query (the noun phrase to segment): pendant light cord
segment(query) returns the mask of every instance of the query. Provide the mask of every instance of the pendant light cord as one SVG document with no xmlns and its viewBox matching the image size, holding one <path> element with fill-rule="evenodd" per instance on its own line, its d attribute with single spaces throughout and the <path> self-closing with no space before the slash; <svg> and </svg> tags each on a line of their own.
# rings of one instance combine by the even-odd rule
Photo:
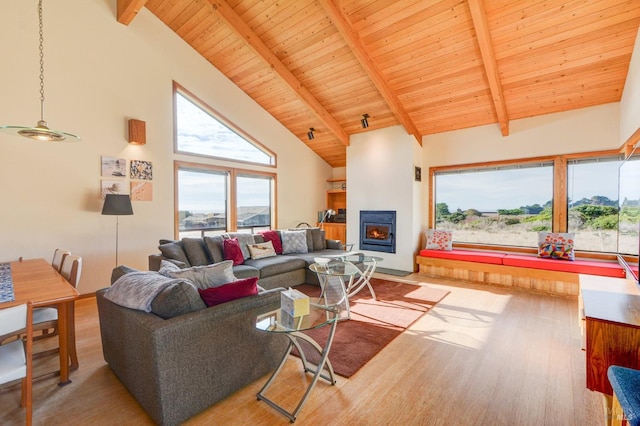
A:
<svg viewBox="0 0 640 426">
<path fill-rule="evenodd" d="M 41 112 L 41 121 L 44 121 L 44 102 L 45 98 L 44 91 L 44 59 L 43 36 L 43 21 L 42 4 L 42 0 L 39 0 L 38 6 L 39 26 L 39 47 L 40 69 L 40 90 Z"/>
</svg>

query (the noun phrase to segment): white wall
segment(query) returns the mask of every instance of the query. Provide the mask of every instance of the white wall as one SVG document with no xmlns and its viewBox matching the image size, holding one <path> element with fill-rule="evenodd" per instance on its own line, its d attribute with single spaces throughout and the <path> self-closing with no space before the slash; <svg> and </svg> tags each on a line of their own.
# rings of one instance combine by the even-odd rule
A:
<svg viewBox="0 0 640 426">
<path fill-rule="evenodd" d="M 408 271 L 413 271 L 413 258 L 420 233 L 416 231 L 415 217 L 420 205 L 420 198 L 416 196 L 418 184 L 414 182 L 414 164 L 418 166 L 416 156 L 419 145 L 413 136 L 407 134 L 400 125 L 388 128 L 352 135 L 347 153 L 347 242 L 355 243 L 354 250 L 358 250 L 359 234 L 359 211 L 364 210 L 396 210 L 396 254 L 364 251 L 369 254 L 382 257 L 384 261 L 379 265 L 383 267 Z"/>
<path fill-rule="evenodd" d="M 620 105 L 620 139 L 620 143 L 624 143 L 640 126 L 640 27 L 636 39 L 635 44 Z"/>
<path fill-rule="evenodd" d="M 423 138 L 423 162 L 426 168 L 435 166 L 454 165 L 491 161 L 615 149 L 619 148 L 619 103 L 613 103 L 599 106 L 517 120 L 510 122 L 510 135 L 503 138 L 497 125 L 490 125 L 427 136 Z M 428 219 L 428 182 L 423 180 L 423 194 L 422 217 L 423 230 L 427 229 Z"/>
<path fill-rule="evenodd" d="M 153 202 L 133 202 L 134 216 L 120 217 L 119 263 L 146 269 L 148 254 L 156 252 L 158 239 L 173 237 L 173 161 L 187 157 L 173 155 L 172 79 L 183 85 L 277 154 L 278 167 L 260 169 L 277 172 L 278 227 L 291 227 L 302 221 L 312 223 L 325 204 L 326 179 L 333 173 L 329 166 L 208 63 L 144 8 L 128 27 L 116 22 L 116 0 L 58 0 L 44 3 L 46 101 L 45 117 L 51 128 L 81 135 L 83 141 L 75 143 L 46 144 L 0 133 L 1 230 L 0 261 L 39 257 L 50 258 L 55 247 L 63 247 L 83 256 L 85 262 L 80 291 L 87 294 L 107 285 L 115 260 L 115 217 L 100 215 L 100 156 L 153 161 Z M 0 106 L 0 125 L 35 125 L 39 118 L 38 31 L 36 0 L 3 0 L 0 4 L 0 48 L 4 58 L 0 63 L 0 80 L 2 99 Z M 127 121 L 130 117 L 146 121 L 147 146 L 127 145 Z"/>
</svg>

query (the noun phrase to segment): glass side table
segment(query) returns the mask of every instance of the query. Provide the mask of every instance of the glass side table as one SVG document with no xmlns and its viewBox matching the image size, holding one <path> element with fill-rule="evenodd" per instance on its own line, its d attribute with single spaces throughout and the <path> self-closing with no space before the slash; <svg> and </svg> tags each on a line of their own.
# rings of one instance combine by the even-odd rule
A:
<svg viewBox="0 0 640 426">
<path fill-rule="evenodd" d="M 287 417 L 291 423 L 295 422 L 297 416 L 307 400 L 319 378 L 323 379 L 333 386 L 336 382 L 334 371 L 328 357 L 341 311 L 339 308 L 314 303 L 310 303 L 310 311 L 308 315 L 297 317 L 292 317 L 282 310 L 279 301 L 263 309 L 264 312 L 257 315 L 254 321 L 255 327 L 259 330 L 267 332 L 284 334 L 288 338 L 289 343 L 278 366 L 262 388 L 257 394 L 257 399 L 263 401 Z M 305 372 L 313 373 L 313 377 L 302 397 L 293 411 L 289 411 L 266 396 L 265 393 L 279 374 L 294 346 L 297 350 Z M 328 325 L 331 327 L 323 349 L 313 338 L 301 332 Z M 309 362 L 300 344 L 300 340 L 307 342 L 321 357 L 317 366 Z"/>
</svg>

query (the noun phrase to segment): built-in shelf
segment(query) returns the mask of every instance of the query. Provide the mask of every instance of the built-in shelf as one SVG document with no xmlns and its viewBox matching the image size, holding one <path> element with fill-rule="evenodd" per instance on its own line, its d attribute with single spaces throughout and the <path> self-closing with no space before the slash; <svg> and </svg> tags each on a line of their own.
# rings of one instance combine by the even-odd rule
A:
<svg viewBox="0 0 640 426">
<path fill-rule="evenodd" d="M 328 181 L 326 182 L 346 182 L 346 178 L 330 178 L 326 180 Z"/>
</svg>

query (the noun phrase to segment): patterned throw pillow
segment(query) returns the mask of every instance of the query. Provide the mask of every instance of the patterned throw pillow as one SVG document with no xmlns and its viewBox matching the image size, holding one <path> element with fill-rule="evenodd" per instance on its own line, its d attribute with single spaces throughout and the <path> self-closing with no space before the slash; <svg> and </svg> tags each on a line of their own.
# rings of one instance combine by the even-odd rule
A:
<svg viewBox="0 0 640 426">
<path fill-rule="evenodd" d="M 273 230 L 265 230 L 257 232 L 262 235 L 265 241 L 271 241 L 276 254 L 282 254 L 282 243 L 279 235 L 277 231 Z"/>
<path fill-rule="evenodd" d="M 301 230 L 297 231 L 282 231 L 281 234 L 282 236 L 283 254 L 308 253 L 307 239 L 305 230 Z"/>
<path fill-rule="evenodd" d="M 575 233 L 562 233 L 540 232 L 538 234 L 538 257 L 572 261 L 575 260 L 574 241 Z"/>
<path fill-rule="evenodd" d="M 265 241 L 267 242 L 252 244 L 248 245 L 248 248 L 251 254 L 251 259 L 259 259 L 263 258 L 276 256 L 276 253 L 274 249 L 272 241 Z"/>
<path fill-rule="evenodd" d="M 428 229 L 425 234 L 426 238 L 426 242 L 425 249 L 452 251 L 452 231 L 448 230 L 442 230 Z"/>
</svg>

